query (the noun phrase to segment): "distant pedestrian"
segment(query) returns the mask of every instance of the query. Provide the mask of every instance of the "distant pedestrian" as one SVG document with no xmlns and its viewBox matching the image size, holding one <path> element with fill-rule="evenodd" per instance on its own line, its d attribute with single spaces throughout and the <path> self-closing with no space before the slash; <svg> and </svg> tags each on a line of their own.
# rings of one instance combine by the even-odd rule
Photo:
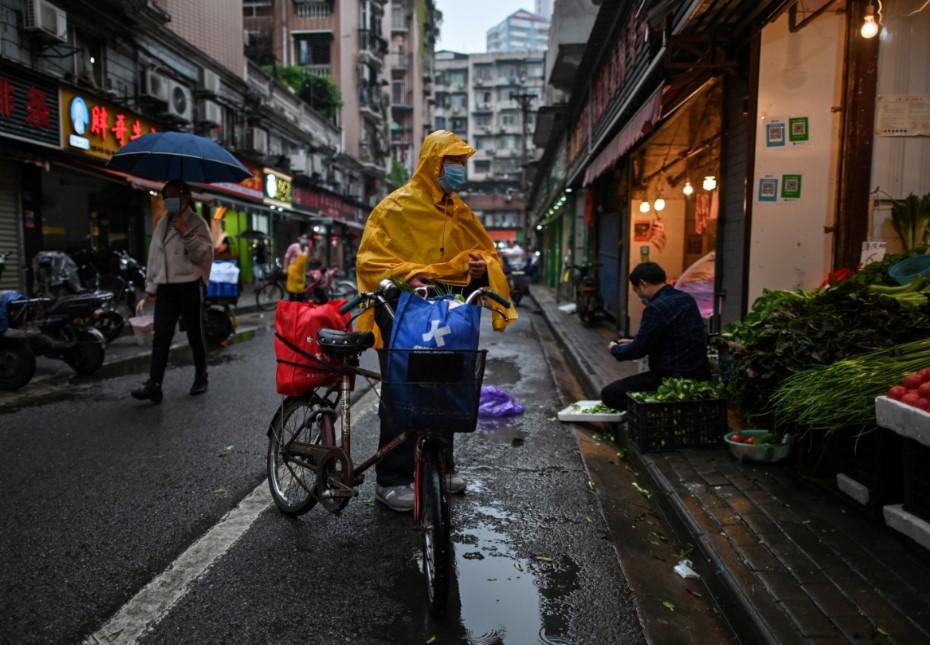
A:
<svg viewBox="0 0 930 645">
<path fill-rule="evenodd" d="M 190 187 L 182 181 L 172 180 L 165 184 L 162 191 L 166 212 L 154 229 L 149 251 L 145 292 L 145 303 L 155 302 L 154 321 L 154 337 L 149 380 L 131 393 L 134 398 L 160 403 L 163 397 L 162 382 L 167 363 L 174 331 L 179 318 L 183 318 L 195 365 L 195 379 L 189 393 L 193 395 L 206 392 L 208 383 L 202 314 L 204 298 L 204 288 L 211 272 L 213 257 L 213 243 L 208 224 L 194 210 Z"/>
<path fill-rule="evenodd" d="M 298 241 L 289 246 L 284 256 L 284 269 L 286 273 L 286 288 L 289 300 L 303 300 L 306 287 L 306 275 L 310 249 L 308 234 L 299 235 Z"/>
<path fill-rule="evenodd" d="M 639 331 L 634 339 L 621 339 L 610 343 L 610 353 L 617 361 L 629 361 L 649 356 L 649 371 L 618 380 L 604 387 L 600 398 L 608 406 L 617 410 L 626 410 L 626 393 L 657 390 L 663 378 L 676 377 L 696 379 L 710 379 L 711 375 L 707 355 L 706 334 L 703 320 L 695 301 L 690 295 L 667 284 L 666 272 L 657 263 L 641 263 L 631 272 L 629 279 L 636 294 L 646 305 Z"/>
</svg>

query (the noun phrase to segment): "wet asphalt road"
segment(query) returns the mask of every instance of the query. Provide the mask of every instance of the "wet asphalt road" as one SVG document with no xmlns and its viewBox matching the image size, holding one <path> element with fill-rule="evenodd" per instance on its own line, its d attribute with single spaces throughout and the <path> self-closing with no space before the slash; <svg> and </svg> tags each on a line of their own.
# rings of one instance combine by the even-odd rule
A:
<svg viewBox="0 0 930 645">
<path fill-rule="evenodd" d="M 492 334 L 486 320 L 482 344 L 491 351 L 484 383 L 502 386 L 528 407 L 525 414 L 496 423 L 482 423 L 475 434 L 457 436 L 456 462 L 470 485 L 467 495 L 452 498 L 456 571 L 448 614 L 435 620 L 424 612 L 424 595 L 412 519 L 374 504 L 373 472 L 354 501 L 337 517 L 318 507 L 296 521 L 279 514 L 270 502 L 245 532 L 142 637 L 144 643 L 528 643 L 643 643 L 633 604 L 572 432 L 553 419 L 559 406 L 553 381 L 532 325 L 545 323 L 524 308 L 521 319 L 504 334 Z M 79 642 L 90 635 L 264 480 L 265 430 L 277 403 L 271 334 L 264 334 L 212 356 L 210 392 L 200 399 L 187 396 L 192 368 L 172 368 L 166 378 L 166 402 L 159 406 L 138 405 L 125 397 L 139 377 L 127 376 L 88 385 L 70 399 L 0 414 L 0 483 L 4 533 L 0 546 L 0 636 L 12 643 Z M 369 396 L 367 410 L 355 414 L 352 440 L 356 461 L 371 453 L 376 441 L 377 419 Z"/>
</svg>

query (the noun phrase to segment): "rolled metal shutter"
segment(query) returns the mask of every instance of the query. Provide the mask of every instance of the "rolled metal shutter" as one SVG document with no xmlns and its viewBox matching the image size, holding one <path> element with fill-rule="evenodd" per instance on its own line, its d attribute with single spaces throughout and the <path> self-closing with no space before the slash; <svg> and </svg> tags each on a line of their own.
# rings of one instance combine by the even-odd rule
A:
<svg viewBox="0 0 930 645">
<path fill-rule="evenodd" d="M 22 290 L 22 249 L 19 207 L 19 176 L 17 164 L 7 161 L 0 160 L 0 252 L 8 253 L 6 264 L 3 274 L 0 278 L 0 290 L 7 289 Z"/>
</svg>

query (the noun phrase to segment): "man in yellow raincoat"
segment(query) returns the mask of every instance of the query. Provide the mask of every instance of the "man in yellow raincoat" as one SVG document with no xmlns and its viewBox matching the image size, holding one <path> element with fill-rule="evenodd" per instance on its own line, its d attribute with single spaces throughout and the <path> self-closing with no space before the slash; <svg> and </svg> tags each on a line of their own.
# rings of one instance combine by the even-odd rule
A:
<svg viewBox="0 0 930 645">
<path fill-rule="evenodd" d="M 417 167 L 411 180 L 384 199 L 372 212 L 366 225 L 356 260 L 358 286 L 360 291 L 374 291 L 384 278 L 406 281 L 415 288 L 431 281 L 467 294 L 481 286 L 489 286 L 494 291 L 509 298 L 508 283 L 495 247 L 486 231 L 467 205 L 455 194 L 465 184 L 465 164 L 475 150 L 450 131 L 435 131 L 425 138 Z M 413 509 L 414 442 L 407 442 L 387 455 L 377 466 L 377 499 L 395 511 L 408 511 Z M 368 311 L 358 319 L 358 328 L 374 330 L 381 347 L 381 335 L 389 336 L 390 318 L 379 314 L 376 327 L 374 312 Z M 518 316 L 512 307 L 505 316 L 495 313 L 492 320 L 495 331 L 501 331 Z M 453 471 L 447 475 L 446 485 L 449 492 L 464 492 L 465 481 Z M 390 428 L 382 421 L 379 448 L 393 440 L 404 429 Z"/>
</svg>

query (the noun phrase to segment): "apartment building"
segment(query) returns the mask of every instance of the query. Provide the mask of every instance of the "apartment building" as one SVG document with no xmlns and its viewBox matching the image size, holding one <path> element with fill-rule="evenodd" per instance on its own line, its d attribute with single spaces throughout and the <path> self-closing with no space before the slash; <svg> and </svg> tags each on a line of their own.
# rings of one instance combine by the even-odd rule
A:
<svg viewBox="0 0 930 645">
<path fill-rule="evenodd" d="M 488 53 L 505 52 L 545 51 L 548 44 L 548 35 L 550 24 L 549 18 L 521 9 L 506 17 L 503 21 L 486 31 L 486 48 Z"/>
<path fill-rule="evenodd" d="M 335 120 L 342 129 L 343 147 L 348 162 L 355 160 L 345 180 L 360 187 L 364 203 L 374 206 L 386 193 L 385 175 L 389 165 L 390 149 L 387 134 L 388 102 L 384 92 L 387 82 L 384 73 L 388 44 L 384 27 L 385 0 L 243 0 L 242 7 L 247 50 L 259 63 L 283 66 L 301 66 L 314 75 L 330 78 L 340 92 L 342 105 Z"/>
<path fill-rule="evenodd" d="M 402 167 L 404 175 L 410 176 L 416 166 L 423 138 L 432 130 L 432 94 L 434 45 L 438 32 L 434 5 L 432 0 L 420 3 L 415 0 L 390 0 L 385 10 L 385 33 L 390 33 L 390 42 L 385 75 L 390 84 L 390 137 L 392 168 L 392 176 L 397 183 L 400 179 L 397 169 Z M 422 4 L 422 11 L 417 11 L 417 5 Z"/>
<path fill-rule="evenodd" d="M 469 162 L 468 194 L 496 195 L 502 199 L 482 200 L 480 209 L 484 223 L 490 229 L 522 229 L 522 195 L 524 187 L 524 165 L 536 159 L 537 151 L 532 139 L 536 117 L 544 87 L 544 54 L 528 52 L 465 54 L 448 51 L 436 52 L 435 129 L 447 129 L 463 137 L 477 150 Z"/>
</svg>

